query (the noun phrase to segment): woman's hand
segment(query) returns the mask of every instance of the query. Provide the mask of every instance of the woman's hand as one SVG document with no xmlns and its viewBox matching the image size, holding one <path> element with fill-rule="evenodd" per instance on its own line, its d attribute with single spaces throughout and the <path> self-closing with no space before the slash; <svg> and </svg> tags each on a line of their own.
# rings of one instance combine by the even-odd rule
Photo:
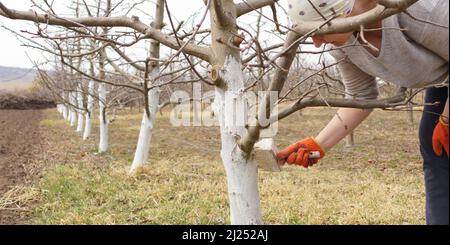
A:
<svg viewBox="0 0 450 245">
<path fill-rule="evenodd" d="M 277 154 L 277 160 L 280 165 L 284 165 L 286 162 L 291 165 L 298 165 L 307 168 L 314 165 L 321 159 L 325 156 L 325 152 L 322 148 L 316 141 L 313 137 L 305 139 L 291 145 Z M 318 152 L 321 154 L 318 156 L 312 156 L 309 154 Z"/>
</svg>

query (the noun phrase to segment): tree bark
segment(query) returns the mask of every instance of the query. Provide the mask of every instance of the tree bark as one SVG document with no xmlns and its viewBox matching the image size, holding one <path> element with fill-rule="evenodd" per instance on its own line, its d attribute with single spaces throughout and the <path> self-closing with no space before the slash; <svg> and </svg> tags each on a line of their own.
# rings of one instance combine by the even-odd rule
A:
<svg viewBox="0 0 450 245">
<path fill-rule="evenodd" d="M 88 86 L 87 105 L 87 111 L 85 115 L 86 118 L 85 119 L 86 122 L 83 137 L 83 139 L 86 140 L 90 138 L 92 130 L 92 115 L 94 108 L 94 99 L 93 95 L 95 92 L 95 82 L 92 80 L 90 80 Z"/>
<path fill-rule="evenodd" d="M 70 111 L 70 125 L 71 127 L 75 127 L 77 120 L 76 109 L 75 111 L 74 107 L 77 103 L 76 98 L 76 92 L 70 92 L 70 102 L 71 106 Z"/>
<path fill-rule="evenodd" d="M 99 147 L 98 151 L 101 153 L 106 152 L 108 149 L 108 142 L 109 138 L 108 131 L 108 122 L 106 109 L 106 105 L 105 105 L 107 97 L 107 93 L 106 84 L 102 83 L 98 85 L 99 101 L 99 110 L 100 128 Z"/>
<path fill-rule="evenodd" d="M 78 118 L 77 121 L 77 125 L 76 132 L 81 133 L 83 132 L 84 117 L 82 109 L 84 107 L 83 98 L 82 88 L 81 81 L 78 84 L 78 88 L 76 93 L 77 99 L 77 114 Z"/>
<path fill-rule="evenodd" d="M 346 138 L 345 143 L 346 141 L 346 145 L 344 146 L 349 147 L 353 147 L 355 146 L 354 137 L 354 132 L 351 132 Z"/>
<path fill-rule="evenodd" d="M 65 93 L 63 92 L 61 96 L 63 100 L 63 104 L 62 102 L 61 107 L 62 112 L 61 112 L 64 119 L 67 120 L 68 116 L 68 108 L 66 104 L 67 103 L 67 99 Z"/>
<path fill-rule="evenodd" d="M 235 120 L 235 116 L 239 117 L 245 115 L 245 104 L 243 100 L 244 82 L 244 77 L 241 68 L 241 62 L 239 48 L 232 48 L 233 44 L 225 45 L 222 43 L 232 39 L 237 35 L 236 22 L 236 8 L 232 0 L 216 0 L 211 7 L 212 39 L 212 49 L 214 53 L 213 66 L 217 68 L 214 72 L 219 75 L 215 92 L 216 95 L 214 105 L 215 113 L 219 119 L 222 145 L 221 154 L 227 177 L 228 189 L 230 205 L 231 221 L 232 225 L 242 225 L 261 224 L 262 222 L 258 184 L 257 178 L 258 174 L 257 164 L 240 149 L 237 143 L 237 139 L 243 136 L 245 131 L 245 125 L 238 124 Z M 236 108 L 235 112 L 231 111 Z"/>
<path fill-rule="evenodd" d="M 152 131 L 154 127 L 156 115 L 158 110 L 159 100 L 159 90 L 155 89 L 150 90 L 148 95 L 149 99 L 149 107 L 150 115 L 147 115 L 146 110 L 144 110 L 144 114 L 142 119 L 139 137 L 135 153 L 132 165 L 130 169 L 129 173 L 132 174 L 141 166 L 147 163 L 148 161 L 150 149 L 150 145 L 152 137 Z"/>
<path fill-rule="evenodd" d="M 129 174 L 133 174 L 139 167 L 147 163 L 148 161 L 150 151 L 151 141 L 156 116 L 159 106 L 159 88 L 147 90 L 149 83 L 148 79 L 149 77 L 151 82 L 156 83 L 155 79 L 158 75 L 159 71 L 159 63 L 156 61 L 152 61 L 147 64 L 144 82 L 145 84 L 144 88 L 145 92 L 146 109 L 144 111 L 137 145 L 132 165 L 129 171 Z M 163 26 L 165 4 L 163 0 L 157 0 L 155 8 L 155 20 L 151 25 L 157 30 L 161 30 Z M 155 40 L 151 40 L 149 57 L 155 60 L 159 59 L 160 55 L 160 43 Z"/>
</svg>

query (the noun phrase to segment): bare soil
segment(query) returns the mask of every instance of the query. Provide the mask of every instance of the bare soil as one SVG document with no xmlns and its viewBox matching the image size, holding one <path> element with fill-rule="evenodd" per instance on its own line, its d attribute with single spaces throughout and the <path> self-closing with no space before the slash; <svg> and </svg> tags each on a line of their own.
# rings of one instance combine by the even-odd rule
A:
<svg viewBox="0 0 450 245">
<path fill-rule="evenodd" d="M 43 109 L 56 107 L 55 103 L 51 100 L 37 94 L 27 92 L 17 93 L 11 93 L 5 92 L 0 90 L 0 109 L 18 110 L 37 109 Z"/>
<path fill-rule="evenodd" d="M 42 110 L 0 110 L 0 197 L 14 186 L 21 185 L 28 182 L 33 176 L 30 176 L 29 165 L 32 164 L 34 156 L 40 151 L 41 143 L 39 128 L 39 123 L 42 118 Z M 20 212 L 12 210 L 0 210 L 0 224 L 18 224 L 22 223 L 23 219 Z"/>
</svg>

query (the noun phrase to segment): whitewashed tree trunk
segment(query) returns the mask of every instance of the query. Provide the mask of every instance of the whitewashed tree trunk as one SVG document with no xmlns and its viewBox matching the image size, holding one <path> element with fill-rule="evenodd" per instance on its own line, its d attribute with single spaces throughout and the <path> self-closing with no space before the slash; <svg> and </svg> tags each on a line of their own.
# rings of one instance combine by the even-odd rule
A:
<svg viewBox="0 0 450 245">
<path fill-rule="evenodd" d="M 76 98 L 76 94 L 75 92 L 71 92 L 70 94 L 70 98 L 71 104 L 72 105 L 70 109 L 70 125 L 71 127 L 75 127 L 76 126 L 77 118 L 75 110 L 76 109 L 72 106 L 77 104 Z"/>
<path fill-rule="evenodd" d="M 354 136 L 354 132 L 350 132 L 352 133 L 350 134 L 346 137 L 345 143 L 346 142 L 345 146 L 348 147 L 354 147 L 355 145 Z"/>
<path fill-rule="evenodd" d="M 139 167 L 147 163 L 149 158 L 151 141 L 154 126 L 156 117 L 159 107 L 159 88 L 156 88 L 148 90 L 149 80 L 156 84 L 156 78 L 158 75 L 160 68 L 159 62 L 149 62 L 147 65 L 144 81 L 144 90 L 147 94 L 145 106 L 149 107 L 144 110 L 140 131 L 133 162 L 130 168 L 129 174 L 133 174 Z M 154 20 L 152 26 L 156 29 L 161 30 L 164 25 L 163 21 L 164 19 L 164 10 L 165 0 L 156 0 Z M 156 41 L 150 42 L 149 57 L 156 59 L 159 59 L 160 55 L 160 43 Z"/>
<path fill-rule="evenodd" d="M 72 112 L 72 94 L 70 91 L 68 94 L 68 103 L 69 101 L 68 110 L 68 117 L 67 119 L 70 124 L 72 124 L 73 117 Z"/>
<path fill-rule="evenodd" d="M 150 115 L 147 114 L 145 109 L 144 112 L 140 130 L 139 137 L 135 153 L 133 162 L 130 169 L 129 173 L 132 174 L 141 166 L 147 163 L 148 161 L 150 150 L 150 146 L 152 135 L 152 131 L 154 127 L 156 115 L 158 110 L 159 102 L 159 93 L 158 89 L 153 89 L 149 91 L 148 97 L 149 105 L 149 109 Z"/>
<path fill-rule="evenodd" d="M 80 133 L 83 132 L 84 117 L 82 108 L 84 107 L 83 99 L 82 86 L 81 82 L 79 82 L 78 87 L 76 94 L 77 98 L 77 105 L 78 107 L 76 111 L 77 111 L 77 127 L 76 132 Z"/>
<path fill-rule="evenodd" d="M 244 76 L 241 68 L 240 47 L 240 40 L 235 36 L 239 35 L 236 21 L 237 15 L 235 2 L 231 0 L 220 0 L 212 2 L 210 9 L 212 49 L 214 58 L 211 63 L 213 67 L 211 74 L 212 79 L 216 84 L 214 107 L 215 113 L 219 119 L 222 146 L 221 151 L 221 156 L 225 169 L 227 178 L 231 217 L 231 225 L 254 225 L 262 223 L 262 219 L 257 177 L 258 173 L 257 165 L 251 156 L 247 156 L 241 149 L 238 143 L 239 139 L 243 137 L 246 132 L 245 123 L 245 118 L 247 109 L 244 97 Z M 244 120 L 244 124 L 234 117 L 239 117 Z M 228 45 L 221 43 L 226 41 Z M 234 112 L 233 107 L 236 108 Z"/>
<path fill-rule="evenodd" d="M 92 116 L 94 108 L 94 99 L 93 95 L 95 92 L 95 82 L 92 80 L 90 80 L 88 86 L 87 106 L 87 112 L 85 115 L 85 127 L 83 136 L 83 140 L 86 140 L 90 138 L 92 130 Z"/>
<path fill-rule="evenodd" d="M 61 104 L 57 104 L 57 110 L 62 116 L 62 105 Z"/>
<path fill-rule="evenodd" d="M 62 106 L 61 104 L 57 104 L 57 109 L 58 113 L 60 113 L 62 117 Z"/>
<path fill-rule="evenodd" d="M 69 98 L 68 94 L 63 93 L 62 96 L 64 102 L 65 102 L 64 106 L 63 117 L 65 120 L 70 121 L 69 116 L 70 112 L 69 111 L 69 106 L 67 104 L 68 100 L 69 102 Z"/>
<path fill-rule="evenodd" d="M 67 106 L 63 104 L 62 107 L 62 111 L 63 109 L 62 113 L 63 119 L 67 120 L 68 116 L 68 111 Z"/>
<path fill-rule="evenodd" d="M 245 124 L 241 124 L 245 114 L 246 108 L 246 104 L 243 100 L 243 93 L 244 83 L 243 74 L 240 67 L 240 62 L 230 55 L 226 60 L 221 72 L 221 77 L 228 86 L 228 92 L 216 86 L 216 95 L 214 107 L 219 118 L 222 145 L 221 156 L 226 171 L 227 177 L 231 216 L 231 224 L 236 225 L 247 225 L 262 224 L 262 218 L 260 204 L 260 199 L 257 180 L 258 172 L 257 165 L 252 158 L 246 158 L 244 152 L 237 146 L 237 139 L 243 136 L 245 129 Z M 234 106 L 237 112 L 232 112 Z M 241 117 L 241 119 L 235 119 L 235 117 Z"/>
<path fill-rule="evenodd" d="M 106 84 L 102 83 L 100 83 L 98 87 L 99 99 L 99 110 L 100 128 L 100 132 L 99 147 L 98 151 L 101 153 L 106 152 L 108 149 L 108 122 L 105 103 L 106 105 L 106 99 L 107 95 Z"/>
</svg>

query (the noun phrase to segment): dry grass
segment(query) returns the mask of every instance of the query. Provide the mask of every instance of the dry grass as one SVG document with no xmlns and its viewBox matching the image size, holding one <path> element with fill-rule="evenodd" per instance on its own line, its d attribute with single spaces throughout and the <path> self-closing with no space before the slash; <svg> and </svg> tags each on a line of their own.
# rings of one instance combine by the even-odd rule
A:
<svg viewBox="0 0 450 245">
<path fill-rule="evenodd" d="M 54 110 L 48 110 L 47 119 L 40 124 L 46 130 L 48 150 L 45 154 L 47 168 L 33 188 L 40 190 L 40 200 L 30 214 L 29 223 L 46 224 L 219 224 L 230 223 L 225 174 L 219 155 L 220 144 L 218 128 L 175 128 L 170 125 L 167 114 L 158 118 L 156 130 L 153 137 L 150 164 L 141 169 L 135 177 L 131 178 L 126 174 L 134 152 L 141 117 L 140 113 L 125 111 L 119 114 L 116 121 L 110 127 L 111 152 L 101 155 L 96 154 L 97 137 L 83 143 Z M 264 223 L 274 224 L 424 224 L 424 192 L 421 161 L 418 149 L 417 128 L 409 123 L 405 113 L 378 111 L 356 131 L 356 148 L 345 148 L 341 143 L 316 167 L 307 170 L 290 166 L 280 173 L 261 172 L 259 179 Z M 303 137 L 314 135 L 322 128 L 333 114 L 335 110 L 323 109 L 309 109 L 304 112 L 302 117 L 295 115 L 280 124 L 280 131 L 277 141 L 281 147 Z"/>
<path fill-rule="evenodd" d="M 15 186 L 5 193 L 0 198 L 0 210 L 27 211 L 30 204 L 40 199 L 39 195 L 41 194 L 39 189 L 28 187 L 30 186 Z"/>
<path fill-rule="evenodd" d="M 32 88 L 33 87 L 33 83 L 27 82 L 19 82 L 16 81 L 12 82 L 0 82 L 0 90 L 3 90 L 11 92 L 16 92 L 28 90 Z"/>
</svg>

